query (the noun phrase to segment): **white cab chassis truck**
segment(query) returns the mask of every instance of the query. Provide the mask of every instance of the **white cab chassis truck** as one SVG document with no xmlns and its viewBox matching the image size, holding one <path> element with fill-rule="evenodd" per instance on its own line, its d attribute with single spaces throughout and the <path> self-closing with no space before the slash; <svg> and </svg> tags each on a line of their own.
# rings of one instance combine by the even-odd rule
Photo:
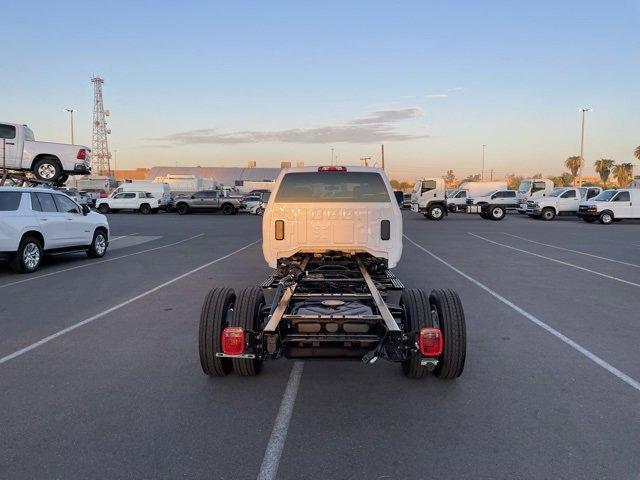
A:
<svg viewBox="0 0 640 480">
<path fill-rule="evenodd" d="M 450 212 L 466 212 L 467 198 L 474 198 L 486 195 L 497 190 L 503 190 L 507 189 L 507 184 L 503 181 L 488 182 L 462 182 L 455 193 L 447 196 L 447 207 Z"/>
<path fill-rule="evenodd" d="M 480 214 L 481 218 L 499 221 L 505 218 L 507 211 L 516 209 L 518 206 L 517 192 L 514 190 L 503 189 L 490 192 L 486 195 L 474 198 L 468 198 L 466 209 L 467 213 L 476 214 Z"/>
<path fill-rule="evenodd" d="M 91 150 L 85 146 L 36 141 L 33 132 L 25 125 L 0 122 L 0 169 L 4 167 L 8 170 L 32 172 L 37 180 L 54 184 L 63 184 L 72 175 L 86 175 L 91 173 L 90 165 L 91 161 Z"/>
<path fill-rule="evenodd" d="M 528 200 L 526 212 L 530 217 L 536 218 L 540 218 L 547 221 L 553 220 L 556 216 L 565 215 L 576 215 L 582 202 L 597 196 L 601 191 L 601 187 L 561 187 L 553 190 L 549 195 L 533 200 Z"/>
<path fill-rule="evenodd" d="M 418 213 L 422 213 L 426 218 L 434 220 L 440 220 L 447 215 L 447 202 L 445 184 L 444 179 L 440 178 L 418 178 L 415 183 L 411 196 L 411 211 Z"/>
<path fill-rule="evenodd" d="M 540 179 L 528 178 L 521 181 L 517 191 L 519 202 L 517 210 L 519 214 L 525 214 L 527 209 L 527 202 L 530 200 L 535 200 L 541 197 L 544 197 L 550 194 L 554 189 L 554 184 L 552 180 L 546 179 Z"/>
<path fill-rule="evenodd" d="M 430 372 L 441 379 L 452 379 L 461 375 L 465 363 L 466 333 L 464 314 L 458 294 L 450 290 L 434 290 L 429 294 L 421 289 L 406 289 L 390 270 L 400 259 L 402 251 L 402 216 L 386 174 L 380 169 L 369 167 L 326 166 L 283 169 L 279 175 L 263 216 L 263 254 L 268 265 L 276 270 L 261 284 L 236 291 L 227 287 L 214 287 L 206 297 L 200 320 L 199 349 L 202 370 L 209 376 L 222 376 L 232 372 L 246 376 L 258 375 L 266 359 L 311 357 L 357 359 L 371 365 L 380 358 L 399 363 L 407 377 L 419 378 Z"/>
<path fill-rule="evenodd" d="M 593 223 L 597 220 L 602 224 L 608 225 L 615 221 L 620 221 L 624 219 L 640 219 L 640 189 L 636 188 L 629 189 L 607 190 L 603 191 L 598 195 L 580 204 L 577 215 L 588 223 Z"/>
</svg>

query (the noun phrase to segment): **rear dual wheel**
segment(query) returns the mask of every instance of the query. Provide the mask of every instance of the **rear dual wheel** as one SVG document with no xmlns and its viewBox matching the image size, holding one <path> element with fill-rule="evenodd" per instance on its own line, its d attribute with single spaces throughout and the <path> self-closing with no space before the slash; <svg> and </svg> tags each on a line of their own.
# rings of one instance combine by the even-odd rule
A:
<svg viewBox="0 0 640 480">
<path fill-rule="evenodd" d="M 446 289 L 433 290 L 429 296 L 421 289 L 405 289 L 402 295 L 401 303 L 404 309 L 406 318 L 405 329 L 409 332 L 418 332 L 423 328 L 439 328 L 443 337 L 443 352 L 438 358 L 438 363 L 433 372 L 436 377 L 443 379 L 451 379 L 459 377 L 463 372 L 466 355 L 466 327 L 464 313 L 461 302 L 456 292 Z M 422 378 L 428 371 L 428 367 L 421 365 L 421 356 L 419 352 L 401 364 L 405 376 L 412 378 Z"/>
<path fill-rule="evenodd" d="M 262 360 L 237 358 L 219 357 L 215 355 L 222 352 L 222 332 L 226 327 L 231 326 L 241 327 L 245 330 L 257 331 L 260 325 L 260 312 L 265 303 L 264 296 L 261 289 L 257 287 L 245 288 L 236 295 L 231 288 L 218 287 L 211 290 L 205 299 L 201 314 L 199 329 L 199 352 L 202 369 L 205 374 L 211 376 L 224 376 L 233 371 L 242 376 L 254 376 L 261 372 Z"/>
</svg>

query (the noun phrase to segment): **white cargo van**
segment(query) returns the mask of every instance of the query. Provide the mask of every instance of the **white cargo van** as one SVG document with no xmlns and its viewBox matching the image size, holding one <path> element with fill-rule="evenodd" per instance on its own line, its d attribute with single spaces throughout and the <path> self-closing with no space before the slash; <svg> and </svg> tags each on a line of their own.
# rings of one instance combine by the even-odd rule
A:
<svg viewBox="0 0 640 480">
<path fill-rule="evenodd" d="M 418 178 L 414 186 L 411 196 L 411 210 L 417 213 L 421 213 L 427 218 L 434 220 L 441 220 L 447 213 L 445 181 L 441 178 Z"/>
<path fill-rule="evenodd" d="M 495 182 L 463 182 L 459 187 L 457 193 L 447 198 L 447 207 L 449 211 L 456 212 L 465 212 L 466 210 L 467 199 L 484 196 L 492 192 L 499 190 L 507 190 L 507 183 L 503 181 L 497 181 Z"/>
<path fill-rule="evenodd" d="M 522 214 L 526 213 L 528 201 L 549 195 L 554 189 L 554 184 L 552 180 L 546 179 L 540 179 L 528 178 L 521 181 L 517 191 L 518 193 L 519 204 L 517 211 Z"/>
<path fill-rule="evenodd" d="M 603 224 L 607 224 L 624 219 L 640 219 L 640 189 L 621 189 L 617 190 L 606 190 L 590 200 L 580 204 L 577 214 L 580 217 L 587 223 L 592 223 L 598 220 Z"/>
<path fill-rule="evenodd" d="M 167 183 L 158 183 L 150 181 L 144 181 L 133 180 L 129 181 L 126 181 L 119 186 L 111 193 L 110 197 L 115 197 L 118 193 L 129 192 L 148 192 L 152 194 L 154 198 L 158 199 L 160 202 L 160 209 L 164 210 L 168 208 L 171 202 L 171 186 Z"/>
</svg>

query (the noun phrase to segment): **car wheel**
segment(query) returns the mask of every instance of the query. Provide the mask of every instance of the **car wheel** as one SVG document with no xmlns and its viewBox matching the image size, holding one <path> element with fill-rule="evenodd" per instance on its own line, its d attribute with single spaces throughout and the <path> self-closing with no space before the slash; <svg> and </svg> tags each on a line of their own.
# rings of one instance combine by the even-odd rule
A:
<svg viewBox="0 0 640 480">
<path fill-rule="evenodd" d="M 241 327 L 245 330 L 252 331 L 259 331 L 262 318 L 261 312 L 266 303 L 262 289 L 258 287 L 251 287 L 240 290 L 235 299 L 232 318 L 229 323 L 229 326 Z M 262 366 L 262 359 L 251 359 L 233 358 L 232 363 L 234 372 L 242 376 L 254 376 L 260 373 Z"/>
<path fill-rule="evenodd" d="M 63 173 L 61 166 L 57 160 L 49 158 L 45 158 L 40 160 L 35 163 L 33 172 L 37 179 L 41 181 L 54 183 L 58 182 Z"/>
<path fill-rule="evenodd" d="M 602 212 L 599 217 L 599 222 L 602 224 L 607 225 L 612 223 L 613 221 L 613 217 L 611 213 L 607 212 Z"/>
<path fill-rule="evenodd" d="M 147 215 L 151 213 L 151 207 L 147 204 L 142 204 L 139 208 L 140 213 Z"/>
<path fill-rule="evenodd" d="M 550 221 L 554 219 L 556 215 L 554 210 L 551 208 L 547 207 L 542 210 L 541 214 L 541 218 L 546 221 Z"/>
<path fill-rule="evenodd" d="M 230 315 L 230 311 L 233 307 L 235 296 L 233 289 L 224 287 L 218 287 L 211 290 L 206 297 L 201 314 L 199 328 L 199 355 L 202 369 L 205 374 L 211 376 L 224 376 L 231 372 L 232 368 L 231 358 L 217 357 L 215 353 L 222 353 L 222 332 L 227 325 Z"/>
<path fill-rule="evenodd" d="M 222 206 L 222 213 L 225 215 L 230 215 L 235 213 L 235 209 L 233 205 L 230 204 L 226 204 Z"/>
<path fill-rule="evenodd" d="M 505 209 L 501 206 L 493 206 L 489 208 L 489 215 L 492 220 L 496 220 L 497 221 L 501 220 L 505 217 L 506 213 Z"/>
<path fill-rule="evenodd" d="M 429 299 L 426 292 L 421 289 L 410 288 L 403 290 L 401 298 L 401 306 L 404 312 L 403 325 L 405 333 L 418 332 L 422 329 L 430 326 L 430 308 Z M 428 371 L 428 367 L 421 364 L 421 354 L 418 352 L 407 360 L 402 362 L 402 370 L 405 375 L 410 378 L 422 378 Z"/>
<path fill-rule="evenodd" d="M 262 207 L 260 207 L 256 209 L 256 215 L 263 215 L 264 211 L 264 208 Z"/>
<path fill-rule="evenodd" d="M 428 210 L 428 218 L 429 218 L 433 220 L 441 220 L 444 216 L 444 212 L 443 208 L 439 205 L 432 205 Z"/>
<path fill-rule="evenodd" d="M 429 300 L 431 309 L 432 324 L 436 325 L 441 330 L 443 338 L 443 351 L 434 370 L 435 376 L 442 379 L 453 379 L 458 377 L 463 373 L 466 355 L 466 323 L 462 304 L 456 292 L 448 289 L 432 290 Z"/>
<path fill-rule="evenodd" d="M 41 265 L 43 254 L 42 246 L 37 238 L 26 236 L 21 241 L 15 256 L 11 262 L 11 266 L 14 271 L 18 273 L 30 273 L 36 271 Z"/>
<path fill-rule="evenodd" d="M 186 204 L 182 203 L 177 205 L 176 210 L 179 215 L 185 215 L 191 212 L 189 208 Z"/>
<path fill-rule="evenodd" d="M 109 205 L 104 203 L 102 203 L 97 208 L 100 213 L 105 214 L 109 213 L 110 209 Z"/>
<path fill-rule="evenodd" d="M 93 258 L 100 258 L 105 255 L 107 250 L 108 244 L 106 233 L 103 230 L 99 229 L 95 231 L 92 242 L 88 251 L 87 252 L 88 257 Z"/>
</svg>

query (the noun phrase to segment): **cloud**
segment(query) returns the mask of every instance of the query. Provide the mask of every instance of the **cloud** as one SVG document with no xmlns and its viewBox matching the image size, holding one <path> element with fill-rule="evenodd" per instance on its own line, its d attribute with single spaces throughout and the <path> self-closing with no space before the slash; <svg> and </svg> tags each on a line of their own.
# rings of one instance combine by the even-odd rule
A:
<svg viewBox="0 0 640 480">
<path fill-rule="evenodd" d="M 454 87 L 447 90 L 450 92 L 463 91 L 467 90 L 466 89 L 465 87 Z"/>
<path fill-rule="evenodd" d="M 398 131 L 395 124 L 404 120 L 423 116 L 422 109 L 415 107 L 393 110 L 377 110 L 364 117 L 354 119 L 343 124 L 304 128 L 296 128 L 277 130 L 252 130 L 228 132 L 221 132 L 215 129 L 198 129 L 185 132 L 176 133 L 151 140 L 165 142 L 172 146 L 198 144 L 238 144 L 268 142 L 295 143 L 301 144 L 348 143 L 374 143 L 384 141 L 404 141 L 428 137 L 424 135 L 405 134 Z"/>
<path fill-rule="evenodd" d="M 437 99 L 448 98 L 448 94 L 428 94 L 430 95 L 425 95 L 425 98 L 430 99 Z"/>
</svg>

